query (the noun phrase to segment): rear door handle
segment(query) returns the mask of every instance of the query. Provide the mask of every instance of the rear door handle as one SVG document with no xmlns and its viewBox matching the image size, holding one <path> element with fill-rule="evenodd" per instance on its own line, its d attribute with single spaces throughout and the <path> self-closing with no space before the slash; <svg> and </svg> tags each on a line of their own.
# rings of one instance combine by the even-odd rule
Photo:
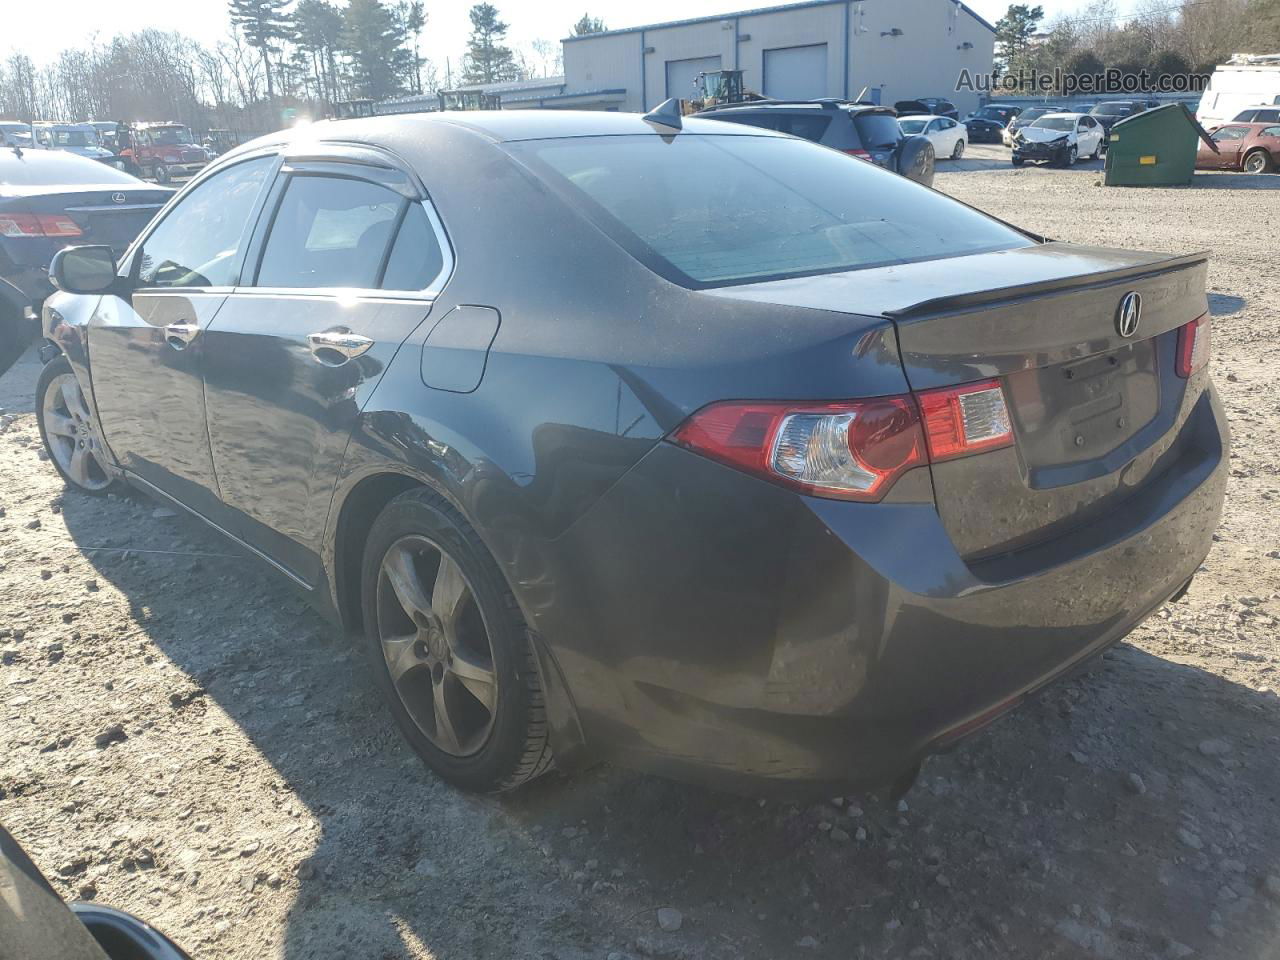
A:
<svg viewBox="0 0 1280 960">
<path fill-rule="evenodd" d="M 184 350 L 199 333 L 200 328 L 196 323 L 173 323 L 164 328 L 166 343 L 176 350 Z"/>
<path fill-rule="evenodd" d="M 369 350 L 374 344 L 374 340 L 357 334 L 335 331 L 326 331 L 307 335 L 307 339 L 310 350 L 320 363 L 330 366 L 339 366 Z"/>
</svg>

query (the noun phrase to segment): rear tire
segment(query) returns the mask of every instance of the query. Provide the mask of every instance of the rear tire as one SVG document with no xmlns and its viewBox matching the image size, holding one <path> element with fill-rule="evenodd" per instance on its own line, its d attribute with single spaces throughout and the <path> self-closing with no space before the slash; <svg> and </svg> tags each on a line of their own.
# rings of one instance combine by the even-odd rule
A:
<svg viewBox="0 0 1280 960">
<path fill-rule="evenodd" d="M 499 567 L 468 522 L 451 504 L 428 488 L 416 488 L 393 499 L 372 524 L 365 548 L 362 570 L 362 605 L 367 654 L 381 691 L 403 736 L 428 767 L 443 779 L 464 790 L 489 793 L 511 790 L 546 772 L 553 763 L 541 681 L 529 631 Z"/>
<path fill-rule="evenodd" d="M 1246 155 L 1242 163 L 1242 171 L 1251 174 L 1265 174 L 1271 171 L 1273 164 L 1270 154 L 1264 149 L 1255 149 Z"/>
<path fill-rule="evenodd" d="M 950 159 L 957 160 L 962 158 L 965 151 L 965 143 L 964 139 L 958 139 L 953 149 Z"/>
</svg>

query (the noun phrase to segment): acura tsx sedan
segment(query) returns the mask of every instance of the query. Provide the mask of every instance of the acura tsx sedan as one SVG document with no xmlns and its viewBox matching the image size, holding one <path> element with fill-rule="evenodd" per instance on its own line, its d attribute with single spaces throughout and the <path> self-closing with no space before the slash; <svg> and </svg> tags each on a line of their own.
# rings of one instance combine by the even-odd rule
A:
<svg viewBox="0 0 1280 960">
<path fill-rule="evenodd" d="M 60 292 L 46 303 L 37 419 L 53 463 L 73 489 L 99 494 L 124 481 L 183 507 L 263 559 L 366 645 L 394 720 L 429 767 L 460 787 L 493 792 L 596 758 L 744 791 L 806 793 L 907 782 L 922 758 L 957 741 L 1118 639 L 1189 585 L 1220 516 L 1227 462 L 1225 420 L 1210 381 L 1205 259 L 1049 242 L 857 158 L 770 130 L 687 117 L 524 111 L 380 117 L 315 125 L 262 138 L 221 157 L 170 201 L 118 262 L 105 246 L 64 249 L 51 268 Z"/>
</svg>

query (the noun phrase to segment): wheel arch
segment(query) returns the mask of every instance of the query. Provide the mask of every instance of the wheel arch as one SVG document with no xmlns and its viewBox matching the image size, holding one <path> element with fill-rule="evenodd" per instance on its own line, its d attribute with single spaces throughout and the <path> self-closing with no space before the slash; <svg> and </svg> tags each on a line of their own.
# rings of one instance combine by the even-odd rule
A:
<svg viewBox="0 0 1280 960">
<path fill-rule="evenodd" d="M 329 542 L 333 601 L 342 629 L 351 636 L 364 630 L 361 600 L 361 570 L 367 533 L 377 515 L 395 498 L 410 490 L 422 488 L 431 490 L 454 507 L 477 531 L 483 541 L 479 527 L 454 495 L 426 476 L 384 464 L 379 468 L 359 478 L 334 506 Z M 558 664 L 547 643 L 531 625 L 528 630 L 540 676 L 556 767 L 564 773 L 590 763 L 576 704 Z M 497 563 L 499 574 L 510 581 L 499 559 Z"/>
</svg>

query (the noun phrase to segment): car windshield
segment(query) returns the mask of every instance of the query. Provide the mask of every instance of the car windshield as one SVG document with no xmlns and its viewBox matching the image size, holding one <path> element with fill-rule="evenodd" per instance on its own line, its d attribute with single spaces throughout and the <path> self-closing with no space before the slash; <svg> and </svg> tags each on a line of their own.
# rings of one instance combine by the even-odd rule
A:
<svg viewBox="0 0 1280 960">
<path fill-rule="evenodd" d="M 1016 119 L 1021 122 L 1028 123 L 1048 114 L 1055 112 L 1056 108 L 1042 107 L 1032 107 L 1026 109 L 1020 113 Z"/>
<path fill-rule="evenodd" d="M 189 144 L 193 142 L 190 132 L 184 127 L 166 127 L 162 128 L 153 128 L 150 132 L 153 142 L 158 145 L 166 145 Z"/>
<path fill-rule="evenodd" d="M 54 129 L 53 134 L 53 143 L 60 147 L 79 147 L 96 146 L 100 144 L 100 140 L 96 131 L 89 129 L 70 129 L 66 130 Z"/>
<path fill-rule="evenodd" d="M 904 118 L 898 122 L 903 132 L 907 134 L 921 134 L 928 122 L 927 120 L 918 118 Z"/>
<path fill-rule="evenodd" d="M 527 141 L 508 148 L 640 261 L 671 281 L 696 288 L 849 270 L 1029 246 L 1031 241 L 1011 228 L 931 190 L 865 162 L 801 140 L 754 136 L 686 134 L 670 138 L 641 135 Z"/>
<path fill-rule="evenodd" d="M 1112 116 L 1121 116 L 1130 112 L 1131 106 L 1128 102 L 1104 102 L 1097 105 L 1090 110 L 1091 115 Z"/>
<path fill-rule="evenodd" d="M 1008 108 L 999 108 L 988 106 L 980 109 L 974 114 L 974 118 L 990 120 L 1001 122 L 1006 121 L 1012 115 L 1013 111 Z"/>
<path fill-rule="evenodd" d="M 1075 118 L 1067 116 L 1044 116 L 1035 120 L 1030 126 L 1034 128 L 1046 129 L 1058 131 L 1069 131 L 1074 129 L 1076 122 Z"/>
</svg>

